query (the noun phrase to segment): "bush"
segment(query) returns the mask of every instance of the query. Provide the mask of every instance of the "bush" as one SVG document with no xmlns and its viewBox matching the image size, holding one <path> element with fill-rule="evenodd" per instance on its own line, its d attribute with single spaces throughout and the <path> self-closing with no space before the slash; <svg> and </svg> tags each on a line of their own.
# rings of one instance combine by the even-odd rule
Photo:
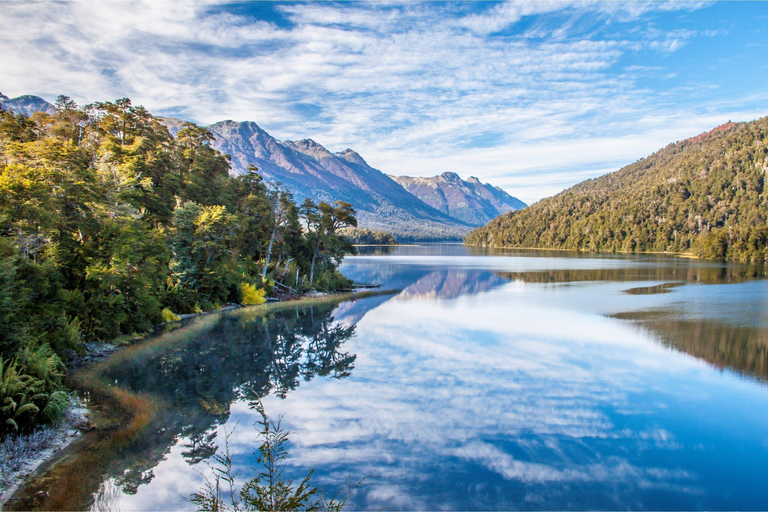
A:
<svg viewBox="0 0 768 512">
<path fill-rule="evenodd" d="M 172 312 L 170 309 L 166 308 L 161 311 L 161 315 L 164 323 L 167 323 L 180 320 L 182 318 L 181 317 Z"/>
<path fill-rule="evenodd" d="M 258 305 L 266 302 L 266 291 L 263 289 L 258 289 L 252 284 L 245 282 L 240 283 L 241 301 L 242 305 Z"/>
<path fill-rule="evenodd" d="M 190 501 L 197 506 L 197 511 L 227 511 L 298 510 L 339 511 L 343 510 L 347 500 L 353 491 L 361 486 L 364 479 L 356 484 L 350 484 L 345 493 L 342 487 L 332 498 L 325 498 L 320 489 L 310 485 L 314 469 L 297 485 L 283 476 L 283 465 L 288 453 L 284 445 L 288 442 L 289 433 L 282 428 L 281 421 L 273 422 L 267 417 L 261 401 L 250 404 L 263 418 L 255 424 L 260 426 L 259 434 L 263 442 L 254 454 L 262 467 L 258 475 L 252 479 L 244 483 L 238 493 L 236 486 L 237 471 L 233 470 L 232 456 L 229 449 L 229 438 L 235 431 L 225 432 L 224 451 L 215 453 L 213 457 L 216 465 L 209 465 L 214 473 L 214 481 L 206 479 L 204 488 L 190 496 Z M 229 494 L 229 502 L 224 497 Z"/>
<path fill-rule="evenodd" d="M 329 269 L 322 272 L 315 280 L 315 289 L 319 291 L 333 291 L 349 289 L 353 286 L 353 281 L 349 279 L 335 269 Z"/>
</svg>

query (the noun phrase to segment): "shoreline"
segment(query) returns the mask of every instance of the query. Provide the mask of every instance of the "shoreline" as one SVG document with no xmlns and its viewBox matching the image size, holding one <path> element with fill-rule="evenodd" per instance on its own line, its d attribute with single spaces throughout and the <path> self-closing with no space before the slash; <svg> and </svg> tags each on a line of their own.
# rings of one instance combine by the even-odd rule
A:
<svg viewBox="0 0 768 512">
<path fill-rule="evenodd" d="M 718 261 L 716 260 L 708 260 L 701 258 L 690 252 L 675 252 L 653 251 L 617 251 L 613 252 L 601 251 L 593 251 L 586 249 L 548 248 L 550 247 L 496 246 L 481 245 L 462 243 L 463 246 L 467 247 L 483 249 L 511 249 L 516 250 L 539 251 L 573 252 L 573 253 L 603 255 L 642 255 L 646 254 L 653 255 L 661 255 L 678 257 L 690 259 L 696 259 L 706 261 Z"/>
<path fill-rule="evenodd" d="M 158 405 L 150 397 L 132 393 L 121 388 L 106 385 L 100 377 L 100 371 L 139 351 L 157 349 L 159 345 L 177 342 L 176 336 L 167 334 L 183 332 L 184 321 L 196 317 L 204 317 L 233 310 L 251 308 L 259 316 L 271 311 L 304 304 L 338 302 L 394 293 L 400 290 L 377 290 L 363 289 L 359 291 L 336 293 L 313 292 L 284 300 L 272 301 L 259 305 L 227 305 L 217 310 L 186 315 L 182 319 L 157 325 L 153 332 L 131 344 L 119 345 L 108 343 L 87 343 L 88 354 L 72 366 L 73 374 L 69 377 L 71 392 L 87 393 L 91 406 L 73 395 L 73 405 L 65 411 L 62 420 L 50 426 L 43 427 L 23 437 L 34 443 L 33 435 L 40 430 L 49 430 L 51 438 L 42 449 L 23 454 L 23 459 L 17 462 L 19 469 L 9 473 L 3 473 L 0 482 L 0 510 L 25 498 L 15 496 L 19 491 L 34 483 L 39 469 L 45 465 L 48 471 L 59 464 L 55 457 L 76 441 L 83 440 L 87 443 L 86 433 L 100 430 L 98 423 L 112 424 L 120 415 L 125 423 L 120 432 L 115 432 L 116 442 L 123 446 L 139 435 L 154 417 Z M 94 407 L 101 410 L 98 418 L 94 418 Z M 68 416 L 69 410 L 78 411 Z"/>
<path fill-rule="evenodd" d="M 70 406 L 65 410 L 61 419 L 53 424 L 39 427 L 30 433 L 6 438 L 0 451 L 4 465 L 9 464 L 11 468 L 3 468 L 0 480 L 0 509 L 4 506 L 24 483 L 42 466 L 60 452 L 64 450 L 77 440 L 81 438 L 84 431 L 91 430 L 91 412 L 87 405 L 77 396 L 72 396 Z M 21 454 L 13 452 L 26 452 Z"/>
</svg>

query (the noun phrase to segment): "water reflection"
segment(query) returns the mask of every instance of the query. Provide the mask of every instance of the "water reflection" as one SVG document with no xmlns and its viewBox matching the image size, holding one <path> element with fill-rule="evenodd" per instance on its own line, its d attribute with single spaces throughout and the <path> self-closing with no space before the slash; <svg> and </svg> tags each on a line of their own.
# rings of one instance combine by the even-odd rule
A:
<svg viewBox="0 0 768 512">
<path fill-rule="evenodd" d="M 104 508 L 105 503 L 120 504 L 156 479 L 155 467 L 174 453 L 189 466 L 194 466 L 209 458 L 217 449 L 217 427 L 229 420 L 231 404 L 238 401 L 253 401 L 268 395 L 284 398 L 301 384 L 317 377 L 344 379 L 354 370 L 356 355 L 345 350 L 344 345 L 355 336 L 355 325 L 340 325 L 333 317 L 335 302 L 313 306 L 284 308 L 264 315 L 252 308 L 201 318 L 163 338 L 134 349 L 128 354 L 118 354 L 118 360 L 105 363 L 101 376 L 114 385 L 148 397 L 160 405 L 160 410 L 146 433 L 127 450 L 116 453 L 112 450 L 96 458 L 102 463 L 97 467 L 82 468 L 76 465 L 75 470 L 94 474 L 95 479 L 80 475 L 81 488 L 69 488 L 69 495 L 54 502 L 42 500 L 34 485 L 28 490 L 28 498 L 14 505 L 22 509 L 62 507 L 69 509 L 93 507 Z M 58 471 L 45 476 L 40 483 L 48 487 L 57 479 L 73 480 L 62 464 Z M 99 450 L 108 431 L 95 436 L 87 451 Z M 171 503 L 186 503 L 186 495 L 174 497 Z M 97 488 L 87 486 L 100 483 Z"/>
<path fill-rule="evenodd" d="M 763 431 L 768 425 L 768 398 L 763 388 L 750 387 L 658 344 L 622 320 L 562 307 L 564 297 L 575 295 L 588 302 L 594 292 L 634 300 L 615 285 L 612 292 L 603 286 L 545 288 L 542 284 L 521 289 L 512 284 L 475 296 L 464 296 L 449 304 L 444 301 L 389 301 L 369 313 L 359 324 L 357 371 L 344 383 L 324 382 L 304 389 L 283 402 L 267 401 L 272 410 L 285 415 L 300 444 L 296 449 L 297 473 L 317 465 L 317 476 L 329 485 L 345 473 L 378 475 L 355 499 L 354 508 L 450 509 L 677 509 L 755 507 L 767 496 L 759 488 L 760 472 L 768 468 L 763 459 L 744 454 L 745 446 L 766 455 Z M 723 456 L 739 482 L 722 476 Z"/>
<path fill-rule="evenodd" d="M 708 319 L 688 320 L 679 318 L 667 311 L 652 310 L 648 311 L 618 313 L 613 317 L 629 320 L 651 334 L 657 340 L 668 347 L 706 361 L 717 368 L 733 370 L 743 375 L 759 379 L 764 382 L 768 382 L 768 329 L 743 326 Z"/>
<path fill-rule="evenodd" d="M 246 310 L 220 316 L 214 325 L 204 333 L 192 332 L 185 343 L 170 347 L 162 352 L 149 354 L 147 358 L 134 358 L 112 368 L 104 375 L 107 379 L 135 391 L 151 392 L 177 407 L 195 407 L 212 412 L 217 416 L 226 416 L 229 404 L 237 399 L 258 399 L 272 392 L 281 398 L 297 387 L 301 380 L 309 381 L 316 375 L 340 378 L 347 377 L 353 368 L 356 356 L 342 350 L 342 345 L 355 335 L 355 326 L 345 327 L 337 324 L 332 314 L 334 305 L 298 307 L 261 316 L 255 312 Z"/>
<path fill-rule="evenodd" d="M 350 500 L 352 509 L 756 509 L 768 501 L 762 480 L 768 469 L 768 386 L 740 375 L 766 380 L 768 333 L 768 285 L 763 268 L 650 256 L 601 256 L 529 251 L 476 251 L 458 246 L 396 247 L 346 260 L 341 271 L 356 280 L 403 290 L 398 295 L 367 298 L 338 305 L 289 310 L 261 318 L 242 311 L 197 323 L 194 329 L 173 334 L 178 341 L 137 355 L 110 369 L 109 378 L 136 391 L 152 393 L 168 406 L 140 445 L 103 469 L 98 498 L 126 509 L 185 509 L 187 496 L 201 487 L 203 463 L 214 451 L 224 429 L 240 425 L 231 439 L 235 467 L 244 479 L 252 478 L 252 451 L 259 441 L 249 425 L 256 419 L 248 401 L 261 396 L 270 417 L 282 416 L 292 435 L 286 476 L 297 479 L 316 466 L 315 482 L 333 494 L 340 483 L 374 475 Z"/>
<path fill-rule="evenodd" d="M 167 448 L 168 440 L 183 435 L 187 440 L 181 455 L 191 466 L 207 458 L 216 450 L 216 425 L 227 421 L 232 403 L 240 400 L 251 401 L 260 399 L 271 393 L 283 399 L 303 381 L 310 381 L 316 376 L 339 379 L 350 376 L 357 356 L 343 350 L 343 345 L 355 335 L 355 326 L 343 326 L 336 323 L 332 315 L 335 304 L 318 306 L 298 307 L 262 315 L 253 310 L 246 310 L 220 316 L 214 325 L 203 333 L 192 333 L 187 342 L 141 358 L 133 358 L 105 372 L 105 377 L 116 384 L 138 392 L 149 392 L 161 398 L 169 407 L 159 430 L 158 447 Z M 114 477 L 125 493 L 134 494 L 139 485 L 148 483 L 154 476 L 150 469 L 160 460 L 151 460 L 145 465 L 139 465 Z"/>
</svg>

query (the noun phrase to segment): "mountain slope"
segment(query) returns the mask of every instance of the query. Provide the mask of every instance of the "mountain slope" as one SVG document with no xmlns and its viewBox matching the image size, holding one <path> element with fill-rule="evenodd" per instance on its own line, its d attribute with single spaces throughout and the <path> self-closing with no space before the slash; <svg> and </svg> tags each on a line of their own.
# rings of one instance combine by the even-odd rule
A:
<svg viewBox="0 0 768 512">
<path fill-rule="evenodd" d="M 346 200 L 356 208 L 360 227 L 389 232 L 402 239 L 459 239 L 479 223 L 475 220 L 469 222 L 452 214 L 456 209 L 441 211 L 422 201 L 380 171 L 368 165 L 360 155 L 350 149 L 337 153 L 332 153 L 322 146 L 309 139 L 298 141 L 279 141 L 252 122 L 222 121 L 206 127 L 215 135 L 214 148 L 231 156 L 232 174 L 245 173 L 250 165 L 255 165 L 267 181 L 278 183 L 292 191 L 297 200 L 310 197 L 317 201 Z M 0 100 L 5 108 L 28 116 L 36 111 L 55 112 L 55 106 L 36 96 L 23 96 L 11 99 L 3 96 Z M 478 191 L 490 202 L 498 201 L 495 197 L 504 192 L 478 183 Z M 181 129 L 184 120 L 166 117 L 160 119 L 174 136 Z M 462 183 L 472 187 L 471 181 Z"/>
<path fill-rule="evenodd" d="M 360 155 L 349 149 L 339 153 L 331 153 L 321 145 L 309 139 L 298 141 L 278 141 L 253 122 L 222 121 L 208 127 L 216 137 L 212 147 L 232 156 L 232 172 L 238 174 L 246 172 L 249 165 L 255 165 L 268 181 L 281 183 L 300 200 L 308 196 L 317 201 L 345 200 L 353 204 L 358 213 L 359 227 L 388 231 L 400 237 L 413 238 L 459 238 L 472 229 L 469 225 L 446 215 L 419 200 L 382 172 L 369 166 Z"/>
<path fill-rule="evenodd" d="M 740 260 L 764 260 L 768 255 L 768 202 L 765 195 L 766 177 L 768 173 L 768 117 L 747 123 L 728 123 L 707 133 L 673 144 L 618 171 L 584 182 L 520 211 L 504 214 L 470 233 L 465 240 L 468 245 L 550 248 L 613 252 L 626 251 L 693 252 L 701 257 Z"/>
<path fill-rule="evenodd" d="M 464 182 L 456 173 L 446 172 L 441 175 L 429 178 L 404 176 L 400 177 L 389 176 L 416 197 L 445 214 L 474 226 L 481 226 L 500 214 L 510 211 L 525 208 L 526 204 L 497 187 L 482 183 L 475 177 L 471 177 Z"/>
</svg>

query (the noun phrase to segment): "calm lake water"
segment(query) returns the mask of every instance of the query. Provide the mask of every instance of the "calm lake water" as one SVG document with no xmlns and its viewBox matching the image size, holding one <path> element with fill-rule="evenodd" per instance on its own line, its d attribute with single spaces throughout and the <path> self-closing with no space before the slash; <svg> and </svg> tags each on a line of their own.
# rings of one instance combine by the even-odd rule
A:
<svg viewBox="0 0 768 512">
<path fill-rule="evenodd" d="M 188 495 L 200 489 L 209 470 L 203 462 L 233 429 L 229 444 L 241 481 L 254 477 L 257 414 L 248 404 L 261 396 L 267 413 L 291 430 L 286 475 L 299 480 L 315 467 L 314 482 L 332 495 L 341 484 L 369 477 L 350 499 L 350 509 L 432 510 L 443 509 L 766 509 L 768 502 L 768 286 L 763 269 L 659 256 L 592 256 L 526 251 L 487 252 L 451 245 L 373 249 L 345 260 L 341 271 L 355 280 L 403 291 L 330 306 L 295 307 L 260 318 L 245 309 L 199 319 L 173 334 L 184 341 L 121 366 L 108 376 L 120 385 L 158 395 L 169 405 L 140 447 L 111 463 L 95 496 L 98 506 L 124 510 L 189 510 Z"/>
</svg>

